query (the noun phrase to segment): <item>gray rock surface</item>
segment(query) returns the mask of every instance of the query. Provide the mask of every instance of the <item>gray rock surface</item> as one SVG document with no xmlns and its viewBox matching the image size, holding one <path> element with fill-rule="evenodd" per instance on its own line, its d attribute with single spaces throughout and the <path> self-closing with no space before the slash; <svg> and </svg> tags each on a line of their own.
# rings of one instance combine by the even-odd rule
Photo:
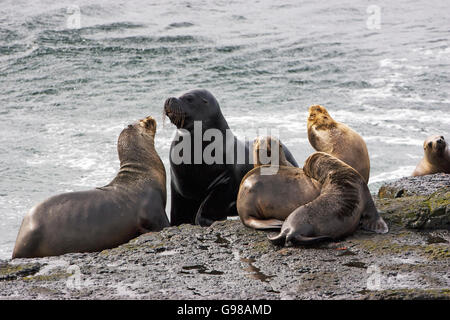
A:
<svg viewBox="0 0 450 320">
<path fill-rule="evenodd" d="M 382 185 L 379 190 L 378 195 L 381 198 L 397 198 L 407 196 L 418 195 L 425 196 L 430 195 L 442 188 L 450 188 L 450 174 L 439 173 L 437 174 L 423 176 L 411 177 L 404 177 L 389 183 Z"/>
<path fill-rule="evenodd" d="M 276 247 L 266 239 L 271 232 L 257 231 L 247 228 L 238 220 L 217 222 L 210 227 L 205 228 L 191 225 L 167 228 L 162 231 L 145 234 L 119 247 L 97 253 L 82 253 L 35 259 L 20 259 L 0 261 L 0 299 L 450 299 L 450 255 L 449 251 L 450 231 L 445 224 L 435 223 L 426 228 L 415 228 L 410 225 L 419 217 L 424 203 L 436 202 L 438 206 L 446 208 L 450 190 L 448 183 L 427 195 L 403 197 L 395 199 L 376 199 L 377 206 L 383 209 L 385 218 L 390 228 L 390 233 L 381 235 L 359 230 L 355 234 L 340 241 L 324 243 L 313 247 Z"/>
</svg>

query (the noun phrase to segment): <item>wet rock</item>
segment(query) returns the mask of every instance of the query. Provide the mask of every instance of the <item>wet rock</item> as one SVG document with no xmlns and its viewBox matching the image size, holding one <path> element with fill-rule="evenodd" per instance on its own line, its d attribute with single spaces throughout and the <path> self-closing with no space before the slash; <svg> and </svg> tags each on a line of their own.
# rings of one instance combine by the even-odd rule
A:
<svg viewBox="0 0 450 320">
<path fill-rule="evenodd" d="M 389 233 L 382 235 L 360 230 L 343 240 L 325 243 L 311 247 L 276 247 L 266 237 L 274 233 L 248 229 L 238 220 L 217 222 L 206 228 L 190 225 L 166 228 L 160 232 L 147 233 L 123 245 L 97 253 L 69 254 L 57 257 L 0 261 L 0 299 L 278 299 L 450 299 L 450 275 L 448 271 L 450 234 L 448 226 L 448 205 L 450 188 L 440 182 L 440 186 L 423 194 L 408 191 L 397 198 L 378 198 L 376 202 L 390 228 Z"/>
<path fill-rule="evenodd" d="M 419 229 L 445 229 L 450 230 L 450 175 L 446 174 L 439 174 L 429 176 L 404 178 L 399 180 L 412 182 L 413 187 L 405 183 L 402 193 L 399 197 L 392 195 L 401 193 L 398 189 L 401 183 L 396 182 L 386 186 L 381 186 L 379 194 L 382 196 L 375 200 L 377 207 L 383 214 L 383 218 L 391 223 L 398 224 L 406 228 Z M 418 194 L 419 189 L 414 186 L 422 180 L 426 181 L 421 187 L 425 188 L 424 194 Z M 438 181 L 437 186 L 431 186 L 431 181 Z M 396 186 L 391 189 L 391 185 Z"/>
<path fill-rule="evenodd" d="M 450 174 L 439 173 L 430 175 L 413 177 L 405 177 L 382 185 L 379 190 L 378 195 L 379 198 L 388 198 L 392 199 L 417 195 L 422 196 L 428 196 L 443 188 L 450 189 Z"/>
</svg>

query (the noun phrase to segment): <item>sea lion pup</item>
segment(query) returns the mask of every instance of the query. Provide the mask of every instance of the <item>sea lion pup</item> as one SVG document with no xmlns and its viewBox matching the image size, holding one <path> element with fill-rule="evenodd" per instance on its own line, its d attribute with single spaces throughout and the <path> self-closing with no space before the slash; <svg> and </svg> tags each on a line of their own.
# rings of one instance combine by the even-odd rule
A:
<svg viewBox="0 0 450 320">
<path fill-rule="evenodd" d="M 320 195 L 312 201 L 294 210 L 283 223 L 280 234 L 274 237 L 269 237 L 270 241 L 278 245 L 304 245 L 327 239 L 335 240 L 353 233 L 361 222 L 362 228 L 385 234 L 389 230 L 386 224 L 377 211 L 366 183 L 358 172 L 342 161 L 324 152 L 315 152 L 307 159 L 303 168 L 305 174 L 319 181 L 322 185 Z"/>
<path fill-rule="evenodd" d="M 324 107 L 319 105 L 314 105 L 309 108 L 309 114 L 307 122 L 308 139 L 313 148 L 317 151 L 325 152 L 334 156 L 348 164 L 361 174 L 367 184 L 369 180 L 370 170 L 370 163 L 369 156 L 366 144 L 362 137 L 356 132 L 346 125 L 336 121 L 332 118 Z"/>
<path fill-rule="evenodd" d="M 284 152 L 278 139 L 271 137 L 263 137 L 255 139 L 253 147 L 253 156 L 255 168 L 248 172 L 241 181 L 237 201 L 237 208 L 241 221 L 245 226 L 256 229 L 268 229 L 281 228 L 283 222 L 289 214 L 297 208 L 313 200 L 319 196 L 321 188 L 321 184 L 316 180 L 305 175 L 302 169 L 293 166 L 286 160 Z M 267 156 L 269 161 L 262 161 L 261 155 Z M 277 166 L 275 171 L 271 174 L 271 166 Z M 279 161 L 272 162 L 277 154 Z"/>
<path fill-rule="evenodd" d="M 443 136 L 438 135 L 434 135 L 429 137 L 425 140 L 423 145 L 424 151 L 424 156 L 415 169 L 412 174 L 412 176 L 419 176 L 437 173 L 450 173 L 450 149 Z"/>
<path fill-rule="evenodd" d="M 24 218 L 18 234 L 12 258 L 37 257 L 59 255 L 71 252 L 90 252 L 99 251 L 120 245 L 143 233 L 150 231 L 158 231 L 170 225 L 165 212 L 166 196 L 166 179 L 164 166 L 154 147 L 154 138 L 156 130 L 156 121 L 150 116 L 129 126 L 122 131 L 119 137 L 117 146 L 120 163 L 120 170 L 114 179 L 106 186 L 88 191 L 66 193 L 54 196 L 33 207 Z"/>
<path fill-rule="evenodd" d="M 208 90 L 191 90 L 177 98 L 173 97 L 166 99 L 164 106 L 164 113 L 177 128 L 176 134 L 170 148 L 171 196 L 171 206 L 170 221 L 171 225 L 179 225 L 184 223 L 197 224 L 203 226 L 210 226 L 214 221 L 225 220 L 229 216 L 237 216 L 236 201 L 238 192 L 241 181 L 245 174 L 253 168 L 253 162 L 251 158 L 251 146 L 249 141 L 242 142 L 232 133 L 215 97 Z M 298 166 L 294 158 L 285 146 L 283 146 L 288 161 L 295 166 Z"/>
</svg>

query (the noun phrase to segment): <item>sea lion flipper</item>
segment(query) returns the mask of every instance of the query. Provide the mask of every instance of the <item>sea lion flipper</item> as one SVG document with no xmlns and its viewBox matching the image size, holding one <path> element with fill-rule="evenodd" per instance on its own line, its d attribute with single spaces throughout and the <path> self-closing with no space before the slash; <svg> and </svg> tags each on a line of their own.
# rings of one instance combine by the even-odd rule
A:
<svg viewBox="0 0 450 320">
<path fill-rule="evenodd" d="M 323 241 L 333 239 L 328 236 L 317 236 L 313 237 L 309 236 L 305 236 L 297 232 L 292 232 L 291 233 L 289 229 L 285 229 L 276 236 L 267 238 L 275 245 L 279 245 L 280 246 L 284 245 L 288 246 L 297 245 L 308 245 Z"/>
<path fill-rule="evenodd" d="M 311 244 L 325 240 L 330 240 L 331 238 L 327 236 L 314 236 L 314 226 L 307 223 L 303 223 L 297 227 L 295 231 L 289 233 L 286 238 L 286 245 L 290 246 L 291 245 L 307 245 Z"/>
<path fill-rule="evenodd" d="M 249 227 L 256 229 L 280 229 L 283 223 L 283 221 L 282 220 L 274 219 L 265 219 L 265 220 L 253 218 L 248 218 L 246 221 L 246 225 Z"/>
<path fill-rule="evenodd" d="M 367 201 L 365 210 L 362 212 L 360 220 L 360 225 L 362 229 L 382 234 L 386 233 L 390 230 L 387 225 L 376 208 L 373 201 L 370 197 Z"/>
<path fill-rule="evenodd" d="M 375 217 L 371 219 L 367 219 L 367 217 L 362 217 L 361 222 L 361 227 L 362 229 L 374 232 L 383 234 L 388 232 L 389 230 L 388 226 L 380 215 L 377 216 L 379 217 Z"/>
<path fill-rule="evenodd" d="M 286 235 L 288 234 L 289 230 L 290 229 L 286 229 L 282 231 L 277 235 L 272 237 L 268 236 L 269 242 L 270 240 L 272 244 L 276 245 L 281 246 L 285 244 Z"/>
<path fill-rule="evenodd" d="M 232 200 L 232 193 L 230 189 L 229 178 L 230 177 L 222 178 L 220 182 L 215 183 L 214 187 L 209 193 L 200 205 L 197 211 L 195 219 L 195 224 L 203 226 L 209 226 L 215 221 L 226 220 L 228 215 L 237 215 L 236 200 Z"/>
<path fill-rule="evenodd" d="M 332 238 L 328 236 L 322 236 L 310 237 L 304 236 L 300 234 L 295 234 L 291 237 L 286 238 L 286 244 L 299 245 L 308 245 L 327 240 L 332 240 Z"/>
</svg>

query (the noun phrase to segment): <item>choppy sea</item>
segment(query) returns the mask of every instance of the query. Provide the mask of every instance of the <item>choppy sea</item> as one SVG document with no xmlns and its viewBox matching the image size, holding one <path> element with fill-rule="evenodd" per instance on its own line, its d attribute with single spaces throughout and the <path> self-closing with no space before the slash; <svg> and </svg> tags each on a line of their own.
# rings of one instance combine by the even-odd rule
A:
<svg viewBox="0 0 450 320">
<path fill-rule="evenodd" d="M 422 156 L 422 143 L 426 136 L 437 133 L 450 138 L 450 1 L 440 1 L 297 1 L 192 0 L 188 1 L 87 1 L 44 1 L 2 0 L 0 8 L 0 258 L 9 258 L 23 217 L 33 205 L 57 193 L 88 189 L 108 183 L 116 174 L 119 164 L 116 149 L 117 136 L 126 125 L 150 114 L 158 120 L 157 149 L 168 170 L 168 150 L 175 129 L 168 121 L 162 126 L 162 108 L 166 97 L 179 95 L 192 88 L 206 88 L 215 95 L 229 124 L 238 136 L 251 130 L 274 128 L 301 165 L 313 150 L 307 141 L 306 128 L 307 108 L 313 104 L 323 104 L 337 121 L 344 122 L 362 135 L 367 143 L 371 160 L 370 190 L 375 193 L 382 182 L 409 175 Z"/>
</svg>

